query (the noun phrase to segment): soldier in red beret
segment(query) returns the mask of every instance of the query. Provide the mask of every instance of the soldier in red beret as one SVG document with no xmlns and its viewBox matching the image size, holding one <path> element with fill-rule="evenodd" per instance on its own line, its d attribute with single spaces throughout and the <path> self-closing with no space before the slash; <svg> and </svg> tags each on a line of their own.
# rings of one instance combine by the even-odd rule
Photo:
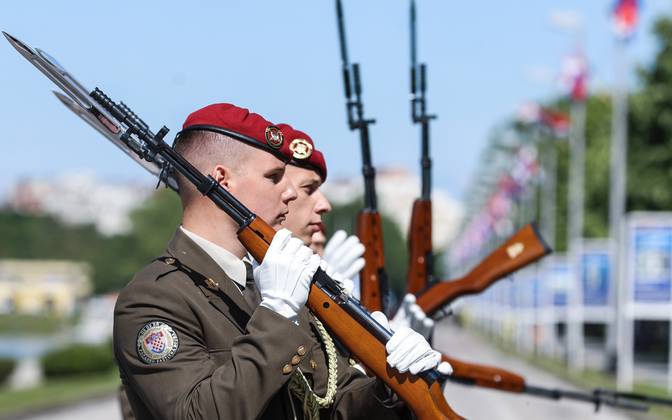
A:
<svg viewBox="0 0 672 420">
<path fill-rule="evenodd" d="M 381 401 L 390 396 L 385 385 L 353 369 L 331 340 L 322 340 L 329 335 L 310 314 L 305 306 L 312 276 L 320 264 L 320 258 L 282 226 L 288 214 L 290 203 L 297 200 L 297 190 L 286 174 L 286 164 L 299 149 L 288 142 L 282 130 L 259 115 L 230 104 L 214 104 L 192 113 L 187 119 L 176 140 L 174 148 L 204 174 L 210 175 L 260 217 L 278 230 L 262 262 L 253 271 L 251 258 L 237 238 L 237 225 L 208 199 L 202 196 L 190 183 L 178 176 L 183 212 L 182 224 L 177 229 L 164 254 L 142 269 L 120 293 L 114 315 L 114 348 L 122 382 L 122 410 L 128 418 L 149 419 L 222 419 L 379 418 L 392 419 L 406 414 L 404 407 L 386 408 Z M 408 345 L 389 355 L 393 367 L 414 372 L 431 360 L 434 354 L 408 354 Z"/>
</svg>

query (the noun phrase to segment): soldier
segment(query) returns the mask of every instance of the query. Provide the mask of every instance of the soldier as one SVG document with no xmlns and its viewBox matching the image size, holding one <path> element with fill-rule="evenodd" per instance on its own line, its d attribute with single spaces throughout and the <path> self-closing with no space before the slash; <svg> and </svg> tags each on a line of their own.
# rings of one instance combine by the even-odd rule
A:
<svg viewBox="0 0 672 420">
<path fill-rule="evenodd" d="M 326 181 L 327 167 L 324 155 L 317 149 L 313 140 L 309 135 L 286 124 L 277 125 L 283 132 L 292 152 L 292 157 L 287 168 L 287 174 L 297 190 L 297 199 L 289 204 L 290 211 L 283 226 L 315 250 L 315 239 L 320 240 L 323 227 L 321 217 L 332 209 L 329 202 L 320 190 L 321 185 Z M 342 230 L 338 230 L 330 239 L 320 254 L 322 258 L 322 268 L 335 279 L 340 281 L 343 287 L 355 297 L 359 299 L 359 280 L 358 275 L 365 263 L 363 257 L 365 249 L 356 235 L 349 236 Z M 429 340 L 433 330 L 434 323 L 415 302 L 415 295 L 406 294 L 399 309 L 389 324 L 396 331 L 404 327 L 412 328 Z"/>
<path fill-rule="evenodd" d="M 326 242 L 326 229 L 323 223 L 320 226 L 320 230 L 314 233 L 311 237 L 311 242 L 310 247 L 316 253 L 321 256 L 323 255 L 324 249 Z"/>
<path fill-rule="evenodd" d="M 253 275 L 249 257 L 236 235 L 237 227 L 232 220 L 184 179 L 178 176 L 184 217 L 165 253 L 140 271 L 120 294 L 115 308 L 114 347 L 122 381 L 123 401 L 129 402 L 123 411 L 141 419 L 279 419 L 328 417 L 333 418 L 394 418 L 401 408 L 386 408 L 381 401 L 391 396 L 382 382 L 367 377 L 351 367 L 333 363 L 335 351 L 314 338 L 323 331 L 315 331 L 305 309 L 311 278 L 320 263 L 319 257 L 281 226 L 287 215 L 289 203 L 297 198 L 297 192 L 285 174 L 285 163 L 291 153 L 284 141 L 282 132 L 261 116 L 229 104 L 215 104 L 192 113 L 187 119 L 174 147 L 200 171 L 209 175 L 278 231 L 261 263 Z M 388 361 L 393 368 L 414 373 L 437 366 L 441 357 L 421 337 L 395 334 L 388 345 Z"/>
<path fill-rule="evenodd" d="M 283 225 L 306 244 L 313 247 L 313 237 L 323 229 L 322 216 L 333 208 L 320 189 L 327 177 L 327 168 L 324 156 L 316 147 L 311 137 L 305 132 L 298 130 L 287 124 L 279 124 L 292 153 L 291 159 L 287 168 L 287 175 L 297 189 L 297 199 L 288 204 L 290 211 L 286 220 Z M 322 268 L 333 278 L 339 281 L 349 294 L 355 287 L 353 280 L 364 266 L 364 247 L 355 234 L 348 237 L 345 231 L 339 230 L 333 236 L 326 245 L 322 258 Z"/>
</svg>

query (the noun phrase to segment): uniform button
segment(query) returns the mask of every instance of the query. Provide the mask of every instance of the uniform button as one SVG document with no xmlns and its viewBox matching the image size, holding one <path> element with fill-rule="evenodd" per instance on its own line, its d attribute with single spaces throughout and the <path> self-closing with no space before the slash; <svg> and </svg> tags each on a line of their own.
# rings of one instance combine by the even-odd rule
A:
<svg viewBox="0 0 672 420">
<path fill-rule="evenodd" d="M 207 286 L 211 288 L 216 288 L 219 286 L 217 282 L 216 282 L 210 278 L 207 278 L 206 281 Z"/>
<path fill-rule="evenodd" d="M 310 365 L 312 369 L 316 369 L 317 367 L 317 363 L 316 361 L 311 359 L 310 361 Z"/>
<path fill-rule="evenodd" d="M 300 356 L 296 355 L 294 355 L 291 360 L 291 364 L 293 365 L 297 365 L 299 364 L 301 360 Z"/>
<path fill-rule="evenodd" d="M 304 356 L 306 354 L 306 350 L 304 346 L 299 346 L 297 349 L 297 354 L 300 356 Z"/>
<path fill-rule="evenodd" d="M 175 263 L 175 259 L 171 257 L 165 258 L 165 263 L 169 265 L 173 265 Z"/>
<path fill-rule="evenodd" d="M 292 372 L 293 370 L 292 366 L 291 366 L 288 364 L 287 364 L 283 366 L 282 370 L 283 374 L 288 374 Z"/>
</svg>

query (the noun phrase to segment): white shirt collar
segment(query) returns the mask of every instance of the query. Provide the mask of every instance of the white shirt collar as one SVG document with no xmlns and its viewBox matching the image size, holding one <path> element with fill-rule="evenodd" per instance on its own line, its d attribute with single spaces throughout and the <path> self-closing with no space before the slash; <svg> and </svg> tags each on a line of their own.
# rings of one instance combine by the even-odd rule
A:
<svg viewBox="0 0 672 420">
<path fill-rule="evenodd" d="M 192 240 L 208 254 L 233 281 L 243 288 L 246 286 L 246 268 L 244 262 L 230 252 L 218 245 L 188 230 L 182 226 L 179 228 Z"/>
</svg>

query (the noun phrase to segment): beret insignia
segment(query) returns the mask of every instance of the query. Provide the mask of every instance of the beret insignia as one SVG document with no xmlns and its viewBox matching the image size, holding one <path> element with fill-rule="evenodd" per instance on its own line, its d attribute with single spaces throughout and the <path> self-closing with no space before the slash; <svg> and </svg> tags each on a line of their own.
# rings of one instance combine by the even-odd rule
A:
<svg viewBox="0 0 672 420">
<path fill-rule="evenodd" d="M 291 142 L 289 147 L 293 154 L 293 159 L 303 160 L 309 158 L 312 154 L 313 150 L 313 146 L 305 139 L 301 138 L 296 138 Z"/>
<path fill-rule="evenodd" d="M 146 364 L 155 364 L 167 361 L 173 358 L 177 352 L 179 345 L 179 339 L 173 328 L 161 321 L 153 321 L 144 325 L 137 335 L 136 347 L 139 358 Z"/>
<path fill-rule="evenodd" d="M 266 127 L 265 134 L 265 138 L 268 145 L 276 149 L 278 149 L 283 145 L 284 137 L 280 129 L 275 126 L 271 125 Z"/>
</svg>

